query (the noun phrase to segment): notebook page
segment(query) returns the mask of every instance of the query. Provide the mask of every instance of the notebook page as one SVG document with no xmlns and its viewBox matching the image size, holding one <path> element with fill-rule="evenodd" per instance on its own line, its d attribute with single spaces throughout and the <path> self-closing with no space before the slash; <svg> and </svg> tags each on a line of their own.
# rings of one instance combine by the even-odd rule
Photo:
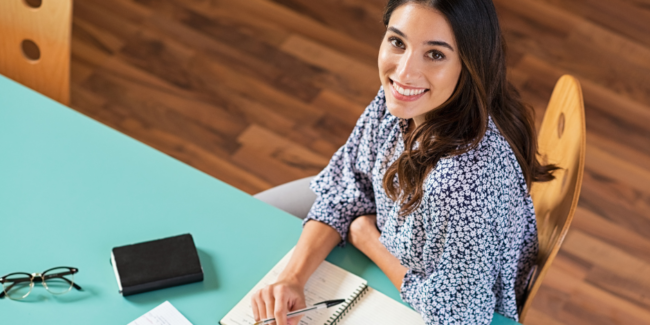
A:
<svg viewBox="0 0 650 325">
<path fill-rule="evenodd" d="M 324 261 L 309 279 L 305 287 L 305 298 L 307 306 L 326 300 L 339 299 L 346 299 L 346 302 L 335 307 L 313 311 L 306 314 L 301 320 L 300 325 L 322 325 L 338 310 L 345 307 L 354 297 L 355 293 L 365 287 L 367 282 L 363 279 L 326 261 Z M 274 283 L 279 275 L 289 262 L 293 249 L 283 259 L 274 266 L 270 272 L 265 275 L 262 279 L 220 322 L 223 325 L 248 325 L 255 323 L 252 311 L 251 302 L 251 297 L 254 292 L 267 285 Z"/>
<path fill-rule="evenodd" d="M 368 286 L 367 292 L 363 296 L 359 298 L 355 305 L 350 307 L 348 313 L 341 318 L 337 325 L 392 325 L 397 324 L 420 325 L 425 325 L 424 321 L 418 313 L 378 291 Z"/>
<path fill-rule="evenodd" d="M 192 325 L 169 301 L 165 301 L 165 302 L 148 312 L 132 322 L 127 325 Z"/>
</svg>

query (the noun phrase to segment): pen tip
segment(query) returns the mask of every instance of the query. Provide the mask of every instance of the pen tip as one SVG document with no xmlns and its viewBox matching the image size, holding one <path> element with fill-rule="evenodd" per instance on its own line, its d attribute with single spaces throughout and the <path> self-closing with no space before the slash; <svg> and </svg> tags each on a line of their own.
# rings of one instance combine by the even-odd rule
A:
<svg viewBox="0 0 650 325">
<path fill-rule="evenodd" d="M 345 299 L 338 299 L 336 300 L 331 300 L 323 302 L 324 303 L 326 304 L 328 308 L 339 304 L 345 302 Z"/>
</svg>

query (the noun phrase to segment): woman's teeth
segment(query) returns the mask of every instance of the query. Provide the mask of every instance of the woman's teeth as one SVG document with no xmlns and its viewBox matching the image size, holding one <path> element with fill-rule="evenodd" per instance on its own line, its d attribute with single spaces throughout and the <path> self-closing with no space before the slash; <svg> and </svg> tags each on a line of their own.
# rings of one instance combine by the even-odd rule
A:
<svg viewBox="0 0 650 325">
<path fill-rule="evenodd" d="M 425 89 L 405 89 L 394 83 L 393 82 L 393 86 L 397 91 L 399 93 L 402 95 L 407 96 L 413 96 L 421 94 L 427 90 Z"/>
</svg>

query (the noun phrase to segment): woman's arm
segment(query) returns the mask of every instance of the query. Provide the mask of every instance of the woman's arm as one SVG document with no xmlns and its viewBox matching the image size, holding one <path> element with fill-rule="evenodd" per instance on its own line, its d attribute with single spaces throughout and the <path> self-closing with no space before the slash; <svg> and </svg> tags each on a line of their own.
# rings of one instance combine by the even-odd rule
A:
<svg viewBox="0 0 650 325">
<path fill-rule="evenodd" d="M 300 317 L 295 317 L 287 320 L 286 315 L 289 311 L 298 309 L 305 308 L 304 293 L 304 287 L 309 278 L 331 251 L 341 240 L 339 233 L 329 225 L 312 220 L 306 223 L 297 245 L 287 266 L 274 284 L 265 287 L 253 294 L 252 301 L 253 313 L 256 321 L 274 317 L 277 325 L 298 324 Z"/>
<path fill-rule="evenodd" d="M 331 251 L 341 240 L 339 233 L 332 227 L 324 223 L 318 221 L 310 220 L 305 225 L 294 252 L 285 270 L 281 273 L 280 278 L 289 278 L 296 279 L 299 284 L 304 286 L 310 277 L 329 254 Z"/>
<path fill-rule="evenodd" d="M 409 268 L 404 267 L 397 258 L 390 253 L 379 240 L 380 233 L 376 226 L 376 215 L 366 215 L 356 218 L 351 224 L 348 236 L 348 241 L 356 247 L 368 257 L 383 271 L 398 290 L 401 290 L 402 281 Z"/>
</svg>

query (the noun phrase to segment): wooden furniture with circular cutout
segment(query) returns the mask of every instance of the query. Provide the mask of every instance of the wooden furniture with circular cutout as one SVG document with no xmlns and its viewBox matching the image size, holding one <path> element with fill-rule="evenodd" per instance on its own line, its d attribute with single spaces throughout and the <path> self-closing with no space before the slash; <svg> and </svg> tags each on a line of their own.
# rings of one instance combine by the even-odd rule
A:
<svg viewBox="0 0 650 325">
<path fill-rule="evenodd" d="M 69 105 L 70 91 L 70 50 L 72 7 L 72 0 L 1 0 L 0 5 L 0 73 L 53 99 L 65 105 Z"/>
<path fill-rule="evenodd" d="M 520 322 L 522 323 L 531 305 L 533 298 L 541 285 L 543 279 L 559 249 L 567 233 L 575 212 L 580 194 L 585 161 L 586 133 L 583 97 L 580 84 L 576 78 L 565 74 L 558 81 L 551 96 L 538 137 L 539 146 L 538 150 L 543 163 L 552 163 L 562 168 L 554 172 L 555 179 L 549 182 L 536 182 L 532 184 L 531 194 L 536 214 L 539 244 L 539 252 L 534 272 L 528 286 L 525 299 L 520 306 Z"/>
</svg>

